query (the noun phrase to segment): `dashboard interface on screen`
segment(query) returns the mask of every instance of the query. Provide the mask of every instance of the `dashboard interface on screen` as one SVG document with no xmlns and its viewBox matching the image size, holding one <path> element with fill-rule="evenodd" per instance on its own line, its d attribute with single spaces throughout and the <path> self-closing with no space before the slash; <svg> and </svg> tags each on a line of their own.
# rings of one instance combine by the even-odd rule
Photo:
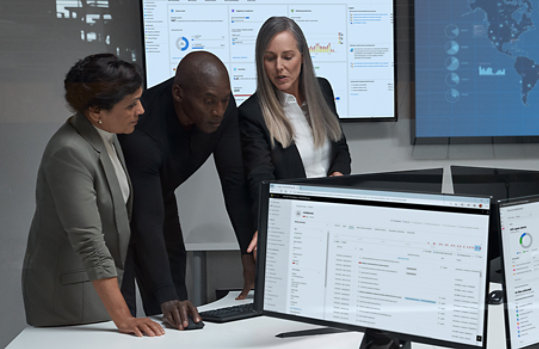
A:
<svg viewBox="0 0 539 349">
<path fill-rule="evenodd" d="M 256 91 L 255 42 L 260 27 L 270 16 L 286 16 L 295 20 L 302 29 L 307 39 L 316 74 L 329 80 L 334 91 L 337 112 L 341 118 L 395 118 L 394 24 L 393 11 L 393 0 L 343 0 L 334 2 L 323 0 L 298 0 L 291 2 L 271 0 L 238 0 L 234 1 L 220 0 L 142 0 L 142 14 L 144 38 L 146 81 L 149 88 L 173 76 L 180 60 L 187 54 L 196 50 L 207 50 L 218 56 L 225 64 L 229 72 L 232 90 L 238 105 Z"/>
<path fill-rule="evenodd" d="M 539 33 L 536 29 L 539 22 L 538 1 L 501 1 L 455 0 L 447 1 L 415 0 L 414 6 L 416 114 L 416 137 L 457 137 L 534 136 L 539 135 L 539 119 L 536 112 L 539 105 L 538 74 L 539 51 L 537 43 Z"/>
<path fill-rule="evenodd" d="M 539 348 L 539 239 L 539 197 L 527 200 L 519 200 L 500 204 L 500 222 L 502 238 L 502 244 L 506 299 L 506 325 L 512 348 Z"/>
<path fill-rule="evenodd" d="M 263 310 L 269 314 L 280 314 L 393 332 L 468 347 L 482 347 L 485 343 L 486 321 L 487 250 L 490 202 L 488 198 L 381 191 L 315 186 L 270 184 L 267 214 Z"/>
</svg>

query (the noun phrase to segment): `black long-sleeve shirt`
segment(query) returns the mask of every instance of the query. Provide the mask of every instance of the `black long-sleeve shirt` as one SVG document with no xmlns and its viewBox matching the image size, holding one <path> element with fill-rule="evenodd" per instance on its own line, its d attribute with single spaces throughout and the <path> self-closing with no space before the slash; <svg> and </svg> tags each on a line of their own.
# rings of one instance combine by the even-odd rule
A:
<svg viewBox="0 0 539 349">
<path fill-rule="evenodd" d="M 174 111 L 172 96 L 173 78 L 144 92 L 142 99 L 142 103 L 146 111 L 133 133 L 119 137 L 125 157 L 129 174 L 133 183 L 134 197 L 132 232 L 138 266 L 147 277 L 145 289 L 153 294 L 159 303 L 174 299 L 180 299 L 173 284 L 178 284 L 177 275 L 172 275 L 165 230 L 172 234 L 181 234 L 176 199 L 173 191 L 186 180 L 213 154 L 216 166 L 220 179 L 226 207 L 242 252 L 245 252 L 254 231 L 250 216 L 250 202 L 242 162 L 237 109 L 232 95 L 221 125 L 214 133 L 206 134 L 194 127 L 188 130 L 182 127 Z M 180 248 L 184 252 L 185 248 L 182 242 Z"/>
</svg>

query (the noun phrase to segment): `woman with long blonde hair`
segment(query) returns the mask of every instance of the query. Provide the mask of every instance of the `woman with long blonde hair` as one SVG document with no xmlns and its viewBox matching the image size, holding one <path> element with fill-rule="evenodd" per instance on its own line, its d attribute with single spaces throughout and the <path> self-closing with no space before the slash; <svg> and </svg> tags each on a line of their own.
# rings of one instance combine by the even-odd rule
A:
<svg viewBox="0 0 539 349">
<path fill-rule="evenodd" d="M 345 175 L 351 172 L 351 160 L 347 144 L 337 116 L 332 88 L 326 79 L 316 77 L 305 37 L 300 27 L 289 17 L 271 17 L 262 26 L 257 36 L 256 47 L 257 91 L 239 107 L 239 113 L 244 161 L 251 193 L 256 213 L 258 212 L 258 194 L 260 181 L 271 179 L 306 178 Z M 250 245 L 252 251 L 256 237 Z"/>
</svg>

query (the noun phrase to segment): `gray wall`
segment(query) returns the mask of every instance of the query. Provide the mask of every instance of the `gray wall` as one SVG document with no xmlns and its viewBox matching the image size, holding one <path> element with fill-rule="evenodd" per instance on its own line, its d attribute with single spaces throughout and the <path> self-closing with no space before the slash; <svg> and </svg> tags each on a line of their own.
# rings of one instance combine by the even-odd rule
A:
<svg viewBox="0 0 539 349">
<path fill-rule="evenodd" d="M 56 0 L 1 0 L 0 5 L 0 206 L 0 259 L 0 308 L 2 312 L 0 319 L 0 348 L 4 346 L 24 328 L 25 320 L 20 283 L 21 269 L 26 243 L 27 234 L 35 206 L 34 195 L 37 170 L 42 152 L 48 139 L 69 114 L 63 99 L 63 77 L 75 61 L 89 54 L 106 51 L 118 54 L 125 59 L 139 58 L 141 50 L 138 1 L 115 0 L 111 9 L 112 20 L 105 22 L 86 23 L 80 15 L 75 18 L 57 18 Z M 80 33 L 105 33 L 110 36 L 96 35 L 95 40 L 88 42 L 86 34 L 84 39 Z M 92 40 L 92 34 L 88 38 Z"/>
<path fill-rule="evenodd" d="M 107 51 L 140 62 L 141 51 L 138 1 L 111 1 L 111 20 L 89 24 L 79 19 L 57 18 L 55 0 L 1 0 L 0 7 L 0 224 L 1 233 L 0 256 L 0 308 L 3 314 L 0 318 L 0 346 L 4 346 L 24 328 L 25 322 L 20 283 L 21 268 L 28 230 L 34 207 L 35 178 L 41 154 L 48 139 L 69 114 L 63 101 L 62 80 L 69 67 L 78 59 L 92 53 Z M 423 145 L 414 147 L 411 143 L 413 84 L 410 78 L 409 2 L 398 0 L 396 17 L 398 41 L 398 122 L 349 123 L 344 125 L 353 158 L 353 173 L 360 173 L 438 167 L 448 169 L 450 165 L 476 165 L 539 170 L 539 144 Z M 180 212 L 188 241 L 196 241 L 197 232 L 218 227 L 216 241 L 233 242 L 232 232 L 225 213 L 213 164 L 209 163 L 181 190 L 180 195 L 191 199 L 181 201 Z M 237 252 L 213 252 L 208 254 L 208 298 L 212 299 L 212 291 L 217 288 L 241 288 L 240 264 Z M 81 37 L 81 32 L 97 32 L 96 40 L 89 42 Z M 446 175 L 443 191 L 452 191 Z M 212 219 L 208 219 L 207 211 L 216 212 Z"/>
</svg>

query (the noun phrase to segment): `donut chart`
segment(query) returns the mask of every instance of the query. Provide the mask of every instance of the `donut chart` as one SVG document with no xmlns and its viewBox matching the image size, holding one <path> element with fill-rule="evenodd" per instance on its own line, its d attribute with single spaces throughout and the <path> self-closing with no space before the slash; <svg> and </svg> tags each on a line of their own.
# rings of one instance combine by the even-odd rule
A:
<svg viewBox="0 0 539 349">
<path fill-rule="evenodd" d="M 179 50 L 184 51 L 188 49 L 189 47 L 189 42 L 187 38 L 185 37 L 181 37 L 176 41 L 176 45 Z"/>
<path fill-rule="evenodd" d="M 531 247 L 533 241 L 532 236 L 528 233 L 524 233 L 520 236 L 519 241 L 519 242 L 522 248 L 527 248 Z"/>
</svg>

